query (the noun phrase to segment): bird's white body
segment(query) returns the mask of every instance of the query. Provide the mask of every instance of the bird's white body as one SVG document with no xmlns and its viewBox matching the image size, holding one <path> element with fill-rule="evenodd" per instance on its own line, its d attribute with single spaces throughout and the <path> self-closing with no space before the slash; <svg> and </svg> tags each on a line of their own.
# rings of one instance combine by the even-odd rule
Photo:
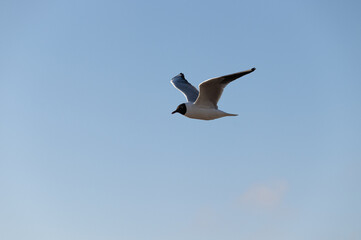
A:
<svg viewBox="0 0 361 240">
<path fill-rule="evenodd" d="M 228 116 L 237 116 L 237 114 L 233 114 L 227 113 L 217 109 L 213 108 L 208 108 L 196 105 L 194 103 L 190 102 L 186 103 L 185 103 L 187 110 L 187 111 L 184 115 L 187 117 L 195 119 L 206 120 L 212 120 L 223 117 Z"/>
</svg>

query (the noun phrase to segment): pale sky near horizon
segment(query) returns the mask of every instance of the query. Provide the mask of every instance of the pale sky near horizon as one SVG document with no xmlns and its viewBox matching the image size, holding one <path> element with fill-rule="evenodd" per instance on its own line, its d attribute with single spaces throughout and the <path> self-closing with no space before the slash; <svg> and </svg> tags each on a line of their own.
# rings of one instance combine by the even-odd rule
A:
<svg viewBox="0 0 361 240">
<path fill-rule="evenodd" d="M 0 5 L 0 240 L 77 240 L 81 239 L 132 240 L 214 240 L 218 239 L 277 240 L 357 240 L 361 239 L 361 174 L 361 54 L 360 1 L 165 1 L 4 1 Z M 219 109 L 240 115 L 209 121 L 192 120 L 171 112 L 186 98 L 168 82 L 181 71 L 194 86 L 209 78 L 245 70 L 256 66 L 256 71 L 228 85 L 219 103 Z"/>
</svg>

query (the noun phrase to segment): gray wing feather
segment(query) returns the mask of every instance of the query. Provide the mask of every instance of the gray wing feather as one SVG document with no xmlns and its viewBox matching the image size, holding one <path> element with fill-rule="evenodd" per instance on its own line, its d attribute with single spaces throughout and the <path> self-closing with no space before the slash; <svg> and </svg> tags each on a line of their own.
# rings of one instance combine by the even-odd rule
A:
<svg viewBox="0 0 361 240">
<path fill-rule="evenodd" d="M 225 87 L 231 82 L 241 77 L 254 71 L 256 69 L 254 68 L 248 70 L 236 73 L 223 76 L 215 78 L 212 78 L 203 82 L 199 85 L 200 92 L 199 96 L 195 102 L 194 104 L 203 106 L 204 107 L 214 108 L 218 108 L 217 104 L 222 94 Z"/>
<path fill-rule="evenodd" d="M 175 88 L 176 88 L 184 94 L 188 102 L 195 102 L 198 97 L 199 94 L 198 90 L 185 79 L 183 74 L 181 73 L 176 76 L 172 78 L 171 82 Z"/>
</svg>

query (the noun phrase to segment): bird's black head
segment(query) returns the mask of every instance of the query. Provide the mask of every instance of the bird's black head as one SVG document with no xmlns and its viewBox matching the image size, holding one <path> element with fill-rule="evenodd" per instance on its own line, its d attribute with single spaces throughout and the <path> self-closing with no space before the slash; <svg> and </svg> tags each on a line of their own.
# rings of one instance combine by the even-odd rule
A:
<svg viewBox="0 0 361 240">
<path fill-rule="evenodd" d="M 187 109 L 185 104 L 183 103 L 179 105 L 176 110 L 171 113 L 173 114 L 177 112 L 183 115 L 186 113 Z"/>
</svg>

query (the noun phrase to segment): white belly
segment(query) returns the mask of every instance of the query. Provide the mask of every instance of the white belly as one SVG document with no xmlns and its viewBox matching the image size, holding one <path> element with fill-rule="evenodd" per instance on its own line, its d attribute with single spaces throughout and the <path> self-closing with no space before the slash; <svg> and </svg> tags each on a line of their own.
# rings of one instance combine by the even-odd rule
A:
<svg viewBox="0 0 361 240">
<path fill-rule="evenodd" d="M 203 108 L 192 104 L 193 105 L 187 105 L 187 110 L 185 114 L 185 116 L 190 118 L 204 120 L 211 120 L 227 116 L 238 116 L 235 114 L 230 114 L 217 109 L 211 108 Z"/>
</svg>

